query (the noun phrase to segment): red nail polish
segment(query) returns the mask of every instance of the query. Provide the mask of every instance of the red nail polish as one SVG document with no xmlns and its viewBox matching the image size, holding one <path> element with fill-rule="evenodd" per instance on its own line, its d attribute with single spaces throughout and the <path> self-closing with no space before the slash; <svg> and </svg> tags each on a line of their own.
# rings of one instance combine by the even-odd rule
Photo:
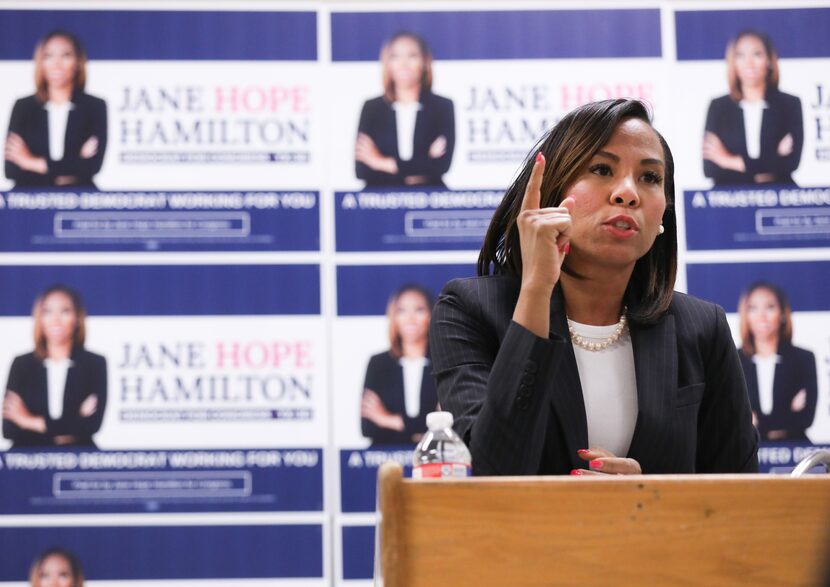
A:
<svg viewBox="0 0 830 587">
<path fill-rule="evenodd" d="M 537 152 L 536 158 L 535 160 L 537 164 L 543 160 L 543 156 L 540 150 L 539 152 Z"/>
<path fill-rule="evenodd" d="M 603 465 L 602 461 L 598 459 L 594 459 L 594 460 L 589 461 L 589 464 L 590 468 L 595 469 L 601 469 Z"/>
<path fill-rule="evenodd" d="M 573 469 L 572 471 L 571 469 L 570 475 L 575 476 L 579 476 L 583 475 L 583 471 L 579 469 Z"/>
<path fill-rule="evenodd" d="M 590 449 L 578 449 L 578 454 L 583 455 L 584 455 L 590 452 Z"/>
</svg>

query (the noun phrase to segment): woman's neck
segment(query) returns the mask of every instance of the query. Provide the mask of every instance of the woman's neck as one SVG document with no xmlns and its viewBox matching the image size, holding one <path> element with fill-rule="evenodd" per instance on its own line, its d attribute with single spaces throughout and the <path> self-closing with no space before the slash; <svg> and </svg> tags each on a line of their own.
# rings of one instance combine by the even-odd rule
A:
<svg viewBox="0 0 830 587">
<path fill-rule="evenodd" d="M 71 356 L 72 348 L 72 342 L 66 343 L 47 343 L 47 357 L 54 360 L 60 360 L 67 359 Z"/>
<path fill-rule="evenodd" d="M 778 350 L 778 336 L 762 339 L 755 338 L 755 354 L 764 357 L 776 355 Z"/>
<path fill-rule="evenodd" d="M 743 97 L 743 100 L 750 102 L 758 102 L 764 100 L 766 87 L 765 83 L 757 85 L 751 86 L 744 85 L 741 89 Z"/>
<path fill-rule="evenodd" d="M 563 272 L 560 277 L 560 281 L 565 297 L 565 308 L 567 317 L 579 323 L 591 325 L 610 325 L 618 322 L 622 311 L 623 299 L 631 273 L 606 280 L 600 281 L 590 278 L 579 278 L 571 276 Z"/>
<path fill-rule="evenodd" d="M 395 102 L 402 103 L 411 103 L 418 102 L 420 97 L 420 84 L 407 87 L 401 86 L 395 86 Z"/>
<path fill-rule="evenodd" d="M 71 99 L 73 89 L 71 85 L 56 87 L 48 87 L 48 101 L 57 104 L 61 104 L 69 102 Z"/>
<path fill-rule="evenodd" d="M 407 358 L 422 358 L 426 356 L 427 342 L 426 338 L 421 340 L 406 342 L 408 341 L 402 341 L 402 357 Z"/>
</svg>

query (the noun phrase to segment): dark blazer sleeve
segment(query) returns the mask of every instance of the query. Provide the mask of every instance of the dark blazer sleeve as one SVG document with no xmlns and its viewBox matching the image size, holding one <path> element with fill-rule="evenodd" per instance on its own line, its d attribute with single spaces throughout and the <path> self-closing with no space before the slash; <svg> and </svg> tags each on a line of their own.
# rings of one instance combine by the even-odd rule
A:
<svg viewBox="0 0 830 587">
<path fill-rule="evenodd" d="M 68 371 L 63 414 L 57 421 L 46 416 L 47 434 L 52 436 L 65 435 L 71 435 L 76 437 L 81 441 L 91 438 L 101 427 L 107 403 L 107 372 L 106 359 L 102 356 L 87 351 L 83 351 L 76 359 L 76 364 Z M 97 409 L 92 415 L 85 417 L 80 415 L 81 404 L 92 395 L 97 395 Z"/>
<path fill-rule="evenodd" d="M 698 417 L 698 441 L 696 463 L 696 471 L 702 473 L 758 472 L 757 452 L 758 446 L 758 433 L 752 425 L 750 405 L 740 360 L 731 335 L 724 311 L 717 306 L 715 320 L 702 349 L 709 352 L 705 357 L 705 390 Z"/>
<path fill-rule="evenodd" d="M 746 159 L 746 148 L 742 112 L 729 96 L 724 96 L 711 101 L 706 115 L 705 131 L 716 135 L 731 153 L 740 154 Z M 747 175 L 733 170 L 722 168 L 709 159 L 703 159 L 704 175 L 714 180 L 715 185 L 726 184 L 738 184 L 747 182 Z"/>
<path fill-rule="evenodd" d="M 452 280 L 444 289 L 434 309 L 430 329 L 430 344 L 439 403 L 456 417 L 454 427 L 471 449 L 474 473 L 478 475 L 523 475 L 538 474 L 550 415 L 548 390 L 545 383 L 560 361 L 566 341 L 540 338 L 510 319 L 518 291 L 518 280 L 484 279 Z M 494 323 L 494 316 L 504 317 Z"/>
<path fill-rule="evenodd" d="M 801 349 L 794 347 L 800 357 L 798 371 L 803 379 L 803 387 L 799 386 L 796 390 L 805 389 L 807 394 L 805 409 L 795 414 L 796 422 L 798 429 L 803 430 L 808 428 L 813 424 L 817 403 L 817 370 L 815 357 L 813 353 L 805 349 Z"/>
<path fill-rule="evenodd" d="M 394 113 L 386 109 L 381 97 L 365 102 L 361 111 L 358 127 L 358 133 L 366 134 L 374 141 L 380 152 L 388 156 L 392 141 L 387 138 L 390 114 L 394 126 Z M 366 181 L 367 185 L 381 185 L 395 182 L 393 175 L 383 172 L 374 170 L 360 161 L 355 161 L 355 170 L 357 178 Z M 392 131 L 396 130 L 393 125 Z M 397 140 L 395 135 L 393 140 Z"/>
<path fill-rule="evenodd" d="M 779 411 L 780 415 L 775 423 L 776 427 L 786 429 L 793 437 L 804 436 L 804 431 L 812 425 L 815 415 L 817 400 L 817 373 L 815 357 L 811 351 L 788 345 L 780 350 L 782 358 L 782 365 L 775 367 L 782 370 L 781 385 L 774 385 L 774 393 L 779 393 L 783 395 Z M 792 401 L 798 393 L 803 390 L 806 394 L 806 401 L 804 409 L 796 412 L 792 411 Z"/>
<path fill-rule="evenodd" d="M 20 395 L 23 388 L 25 373 L 24 363 L 25 359 L 21 356 L 14 359 L 11 366 L 6 387 L 6 394 L 10 391 L 14 391 Z M 24 431 L 13 422 L 4 418 L 2 424 L 3 437 L 16 442 L 21 436 L 25 436 Z"/>
<path fill-rule="evenodd" d="M 20 98 L 14 104 L 11 115 L 7 134 L 15 133 L 22 137 L 32 153 L 36 155 L 45 156 L 34 144 L 32 140 L 34 119 L 36 115 L 34 97 Z M 4 171 L 7 178 L 13 180 L 18 185 L 36 185 L 43 182 L 43 176 L 25 170 L 8 160 L 4 161 Z"/>
<path fill-rule="evenodd" d="M 427 183 L 433 184 L 440 183 L 441 176 L 449 170 L 454 150 L 455 138 L 455 123 L 453 102 L 449 99 L 430 93 L 423 97 L 422 108 L 419 117 L 414 138 L 414 147 L 412 159 L 407 161 L 397 158 L 400 176 L 425 176 L 433 179 Z M 429 149 L 433 142 L 440 136 L 444 136 L 447 142 L 445 153 L 441 157 L 434 158 L 429 156 Z"/>
<path fill-rule="evenodd" d="M 371 357 L 367 366 L 364 383 L 363 393 L 370 390 L 378 394 L 385 407 L 389 410 L 388 399 L 384 401 L 385 392 L 388 388 L 391 382 L 387 381 L 388 377 L 384 377 L 383 359 L 383 355 L 379 354 Z M 399 439 L 400 432 L 381 427 L 365 417 L 361 417 L 361 428 L 363 436 L 371 439 L 373 443 L 386 444 L 395 444 Z"/>
<path fill-rule="evenodd" d="M 101 169 L 107 144 L 107 110 L 105 101 L 99 98 L 82 93 L 75 96 L 76 108 L 70 112 L 67 127 L 66 150 L 63 158 L 59 161 L 48 161 L 50 176 L 76 176 L 80 183 L 91 183 L 93 176 Z M 81 148 L 86 141 L 93 136 L 98 139 L 98 148 L 96 154 L 90 158 L 81 158 L 80 153 Z"/>
</svg>

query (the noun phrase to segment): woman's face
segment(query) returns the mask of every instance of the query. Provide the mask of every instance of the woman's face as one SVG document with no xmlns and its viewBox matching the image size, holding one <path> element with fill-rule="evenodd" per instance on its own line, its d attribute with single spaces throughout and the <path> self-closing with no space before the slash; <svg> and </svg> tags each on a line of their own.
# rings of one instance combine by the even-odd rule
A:
<svg viewBox="0 0 830 587">
<path fill-rule="evenodd" d="M 569 267 L 578 273 L 588 276 L 595 269 L 604 267 L 609 268 L 633 267 L 637 260 L 648 252 L 655 240 L 666 208 L 666 199 L 664 190 L 665 158 L 662 146 L 654 130 L 643 120 L 630 118 L 619 123 L 609 141 L 591 158 L 564 194 L 576 198 L 572 216 L 571 249 L 568 255 Z"/>
<path fill-rule="evenodd" d="M 431 313 L 428 303 L 420 293 L 413 291 L 406 291 L 400 295 L 396 303 L 394 318 L 399 335 L 404 342 L 418 342 L 426 340 Z"/>
<path fill-rule="evenodd" d="M 78 57 L 71 42 L 64 37 L 57 36 L 50 39 L 43 47 L 42 64 L 45 78 L 49 87 L 65 87 L 73 84 L 78 66 Z"/>
<path fill-rule="evenodd" d="M 54 555 L 46 558 L 40 566 L 38 577 L 38 587 L 72 587 L 74 583 L 71 567 L 68 561 L 63 556 Z"/>
<path fill-rule="evenodd" d="M 765 84 L 770 65 L 770 60 L 763 43 L 760 39 L 751 35 L 747 35 L 738 40 L 735 45 L 735 64 L 737 75 L 743 87 L 755 87 Z"/>
<path fill-rule="evenodd" d="M 77 312 L 70 297 L 65 293 L 57 291 L 46 296 L 41 305 L 41 325 L 47 344 L 64 345 L 72 341 L 78 320 Z"/>
<path fill-rule="evenodd" d="M 387 66 L 395 88 L 410 88 L 420 85 L 424 69 L 424 59 L 418 44 L 414 39 L 407 37 L 402 37 L 390 44 L 387 60 Z"/>
<path fill-rule="evenodd" d="M 756 340 L 770 340 L 778 336 L 782 318 L 782 309 L 774 293 L 767 288 L 757 288 L 747 297 L 747 318 L 750 332 Z"/>
</svg>

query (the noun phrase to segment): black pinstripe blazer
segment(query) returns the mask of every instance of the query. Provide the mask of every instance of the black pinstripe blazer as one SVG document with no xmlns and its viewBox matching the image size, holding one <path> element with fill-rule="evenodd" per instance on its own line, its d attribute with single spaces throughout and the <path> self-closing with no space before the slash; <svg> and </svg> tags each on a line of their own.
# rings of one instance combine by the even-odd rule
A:
<svg viewBox="0 0 830 587">
<path fill-rule="evenodd" d="M 519 292 L 520 278 L 513 276 L 490 276 L 451 281 L 446 285 L 434 309 L 430 331 L 433 366 L 440 405 L 455 415 L 455 428 L 471 449 L 475 475 L 567 474 L 572 469 L 586 467 L 576 450 L 588 447 L 587 424 L 577 365 L 568 332 L 561 289 L 557 288 L 551 303 L 551 335 L 543 340 L 511 320 Z M 638 461 L 644 473 L 757 472 L 758 435 L 751 422 L 751 412 L 743 373 L 723 310 L 716 305 L 676 292 L 668 312 L 655 326 L 631 326 L 638 397 L 638 416 L 628 456 Z"/>
</svg>

